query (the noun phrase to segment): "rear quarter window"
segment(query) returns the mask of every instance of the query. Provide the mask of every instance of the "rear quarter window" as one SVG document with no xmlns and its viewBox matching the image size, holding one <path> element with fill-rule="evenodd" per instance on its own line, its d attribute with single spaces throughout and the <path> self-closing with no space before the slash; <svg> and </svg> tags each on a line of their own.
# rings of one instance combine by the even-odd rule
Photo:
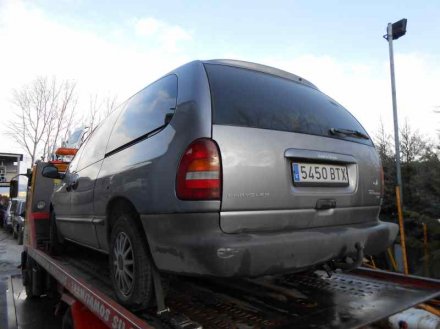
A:
<svg viewBox="0 0 440 329">
<path fill-rule="evenodd" d="M 153 83 L 136 94 L 128 100 L 125 108 L 118 119 L 113 129 L 106 152 L 110 152 L 131 142 L 136 139 L 141 137 L 159 128 L 164 126 L 166 114 L 171 113 L 175 110 L 177 101 L 177 75 L 169 75 Z"/>
<path fill-rule="evenodd" d="M 213 123 L 216 124 L 249 127 L 294 132 L 343 139 L 365 144 L 372 145 L 371 140 L 360 139 L 343 135 L 331 135 L 329 131 L 332 128 L 338 128 L 354 130 L 367 134 L 358 121 L 342 106 L 315 88 L 284 78 L 269 74 L 247 69 L 217 64 L 205 64 L 210 85 L 213 108 Z"/>
</svg>

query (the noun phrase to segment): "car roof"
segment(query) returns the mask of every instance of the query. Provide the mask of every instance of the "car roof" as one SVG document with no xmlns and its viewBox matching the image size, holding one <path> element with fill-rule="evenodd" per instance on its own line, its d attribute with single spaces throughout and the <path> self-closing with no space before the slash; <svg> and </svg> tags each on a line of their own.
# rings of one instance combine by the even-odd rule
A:
<svg viewBox="0 0 440 329">
<path fill-rule="evenodd" d="M 210 60 L 201 61 L 202 63 L 224 65 L 238 67 L 270 74 L 304 84 L 318 90 L 316 86 L 309 81 L 301 77 L 286 71 L 272 67 L 256 63 L 238 60 L 226 59 L 216 59 Z"/>
</svg>

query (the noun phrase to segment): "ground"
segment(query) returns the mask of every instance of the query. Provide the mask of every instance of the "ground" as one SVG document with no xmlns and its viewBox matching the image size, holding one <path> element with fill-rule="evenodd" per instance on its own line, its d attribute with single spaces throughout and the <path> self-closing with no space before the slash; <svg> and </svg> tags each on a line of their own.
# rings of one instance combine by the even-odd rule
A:
<svg viewBox="0 0 440 329">
<path fill-rule="evenodd" d="M 53 316 L 54 312 L 55 302 L 47 297 L 28 299 L 21 281 L 21 269 L 19 268 L 21 261 L 21 253 L 24 247 L 17 244 L 17 240 L 13 239 L 11 234 L 0 228 L 0 328 L 16 329 L 55 329 L 61 327 L 61 318 Z M 8 298 L 11 296 L 15 298 Z"/>
<path fill-rule="evenodd" d="M 13 274 L 20 273 L 20 269 L 17 267 L 21 264 L 20 256 L 23 249 L 23 246 L 17 244 L 16 240 L 12 239 L 12 234 L 10 234 L 3 229 L 0 229 L 0 276 L 3 276 Z"/>
</svg>

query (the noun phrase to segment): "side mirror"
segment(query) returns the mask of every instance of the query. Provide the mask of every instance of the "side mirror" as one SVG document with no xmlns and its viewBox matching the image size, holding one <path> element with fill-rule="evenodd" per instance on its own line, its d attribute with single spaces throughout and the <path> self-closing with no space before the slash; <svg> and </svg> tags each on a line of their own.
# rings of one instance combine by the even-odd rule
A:
<svg viewBox="0 0 440 329">
<path fill-rule="evenodd" d="M 10 182 L 9 197 L 12 198 L 16 198 L 18 195 L 18 180 L 11 180 Z"/>
<path fill-rule="evenodd" d="M 64 175 L 60 174 L 57 167 L 51 164 L 49 164 L 45 166 L 42 171 L 42 176 L 47 178 L 56 179 L 62 179 Z"/>
</svg>

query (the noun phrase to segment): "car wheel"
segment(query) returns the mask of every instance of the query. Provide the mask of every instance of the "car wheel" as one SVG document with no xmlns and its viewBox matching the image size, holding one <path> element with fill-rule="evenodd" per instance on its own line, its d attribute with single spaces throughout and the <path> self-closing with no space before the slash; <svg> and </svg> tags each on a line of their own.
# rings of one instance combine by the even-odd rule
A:
<svg viewBox="0 0 440 329">
<path fill-rule="evenodd" d="M 15 230 L 13 228 L 12 233 L 12 235 L 14 239 L 17 239 L 17 234 Z"/>
<path fill-rule="evenodd" d="M 152 263 L 147 246 L 147 243 L 142 231 L 138 229 L 134 222 L 134 215 L 129 212 L 118 214 L 111 233 L 109 258 L 112 283 L 117 300 L 122 304 L 132 310 L 137 310 L 146 308 L 151 305 L 151 300 L 154 293 L 152 278 Z"/>
<path fill-rule="evenodd" d="M 50 251 L 51 253 L 56 255 L 61 254 L 64 250 L 64 246 L 61 241 L 56 223 L 56 217 L 54 212 L 52 211 L 50 214 L 49 232 L 50 246 Z"/>
</svg>

